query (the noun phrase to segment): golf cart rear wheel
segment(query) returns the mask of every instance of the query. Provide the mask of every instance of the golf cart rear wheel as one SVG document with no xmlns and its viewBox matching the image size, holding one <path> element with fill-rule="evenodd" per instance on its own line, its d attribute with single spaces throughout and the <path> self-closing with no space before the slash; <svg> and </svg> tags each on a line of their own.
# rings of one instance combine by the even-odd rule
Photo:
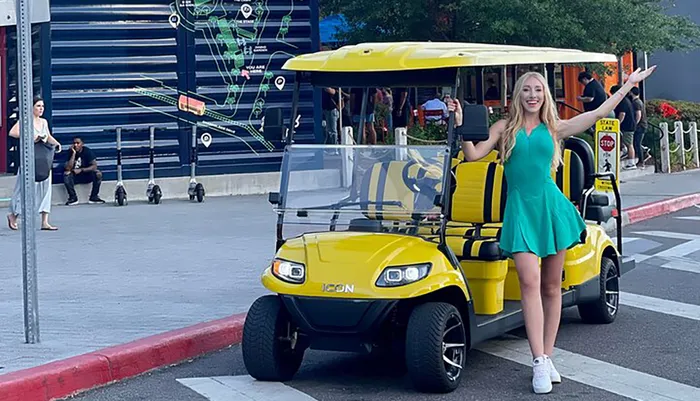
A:
<svg viewBox="0 0 700 401">
<path fill-rule="evenodd" d="M 406 336 L 406 365 L 411 382 L 418 391 L 434 393 L 445 393 L 453 391 L 459 386 L 466 358 L 468 337 L 462 316 L 456 306 L 446 303 L 431 303 L 420 304 L 413 310 L 409 319 Z"/>
<path fill-rule="evenodd" d="M 595 301 L 590 303 L 580 304 L 578 306 L 579 315 L 584 322 L 594 324 L 608 324 L 613 322 L 616 318 L 619 307 L 619 277 L 617 268 L 613 261 L 609 258 L 603 257 L 601 263 L 601 269 L 599 277 L 600 293 L 599 298 Z"/>
<path fill-rule="evenodd" d="M 257 299 L 253 304 L 247 314 L 244 326 L 242 342 L 242 353 L 245 366 L 249 374 L 257 380 L 266 381 L 286 381 L 291 379 L 299 369 L 305 350 L 292 347 L 293 342 L 290 337 L 294 337 L 291 328 L 290 321 L 279 297 L 275 295 L 267 295 Z"/>
</svg>

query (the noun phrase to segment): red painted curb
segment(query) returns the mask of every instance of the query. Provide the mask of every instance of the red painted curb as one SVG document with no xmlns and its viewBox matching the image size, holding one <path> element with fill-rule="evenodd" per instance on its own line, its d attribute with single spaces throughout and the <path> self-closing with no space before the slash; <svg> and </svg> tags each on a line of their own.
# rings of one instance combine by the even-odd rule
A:
<svg viewBox="0 0 700 401">
<path fill-rule="evenodd" d="M 184 328 L 148 337 L 138 340 L 36 367 L 10 373 L 0 376 L 0 401 L 49 401 L 65 397 L 112 382 L 135 376 L 156 368 L 172 364 L 235 344 L 240 343 L 246 314 L 237 314 L 229 317 Z"/>
<path fill-rule="evenodd" d="M 663 201 L 653 202 L 637 206 L 625 210 L 629 220 L 629 224 L 635 223 L 666 214 L 673 213 L 673 212 L 700 204 L 700 192 L 664 200 Z"/>
</svg>

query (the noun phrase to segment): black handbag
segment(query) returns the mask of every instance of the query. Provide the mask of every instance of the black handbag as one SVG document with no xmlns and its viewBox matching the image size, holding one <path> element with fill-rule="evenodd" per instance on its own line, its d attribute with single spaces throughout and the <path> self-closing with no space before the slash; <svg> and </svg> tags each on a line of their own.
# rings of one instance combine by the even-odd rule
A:
<svg viewBox="0 0 700 401">
<path fill-rule="evenodd" d="M 34 144 L 35 162 L 35 182 L 42 182 L 49 178 L 53 165 L 55 150 L 54 146 L 44 142 L 37 142 Z"/>
</svg>

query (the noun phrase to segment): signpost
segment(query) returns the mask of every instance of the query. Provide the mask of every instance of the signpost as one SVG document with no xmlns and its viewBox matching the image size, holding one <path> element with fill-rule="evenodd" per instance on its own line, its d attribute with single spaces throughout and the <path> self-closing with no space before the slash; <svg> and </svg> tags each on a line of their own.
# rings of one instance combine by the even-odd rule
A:
<svg viewBox="0 0 700 401">
<path fill-rule="evenodd" d="M 596 144 L 595 149 L 595 157 L 596 173 L 614 173 L 616 182 L 619 188 L 619 167 L 620 151 L 619 147 L 620 131 L 620 121 L 617 119 L 608 119 L 600 119 L 596 124 L 595 137 Z M 603 192 L 610 193 L 613 191 L 612 184 L 609 179 L 596 179 L 595 186 L 596 190 Z"/>
<path fill-rule="evenodd" d="M 17 49 L 19 88 L 19 121 L 21 144 L 22 200 L 21 210 L 23 218 L 21 234 L 22 238 L 22 249 L 25 339 L 27 343 L 33 344 L 39 342 L 38 297 L 36 259 L 36 218 L 37 214 L 35 204 L 35 177 L 33 119 L 33 93 L 31 38 L 30 0 L 17 0 L 16 14 L 17 18 Z"/>
</svg>

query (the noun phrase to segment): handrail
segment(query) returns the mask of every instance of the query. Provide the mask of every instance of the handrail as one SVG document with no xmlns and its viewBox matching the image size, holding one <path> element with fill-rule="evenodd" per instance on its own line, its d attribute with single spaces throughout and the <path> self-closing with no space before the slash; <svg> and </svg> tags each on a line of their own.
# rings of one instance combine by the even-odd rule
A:
<svg viewBox="0 0 700 401">
<path fill-rule="evenodd" d="M 584 111 L 578 109 L 570 105 L 563 101 L 556 101 L 556 103 L 562 105 L 579 113 L 584 113 Z"/>
</svg>

